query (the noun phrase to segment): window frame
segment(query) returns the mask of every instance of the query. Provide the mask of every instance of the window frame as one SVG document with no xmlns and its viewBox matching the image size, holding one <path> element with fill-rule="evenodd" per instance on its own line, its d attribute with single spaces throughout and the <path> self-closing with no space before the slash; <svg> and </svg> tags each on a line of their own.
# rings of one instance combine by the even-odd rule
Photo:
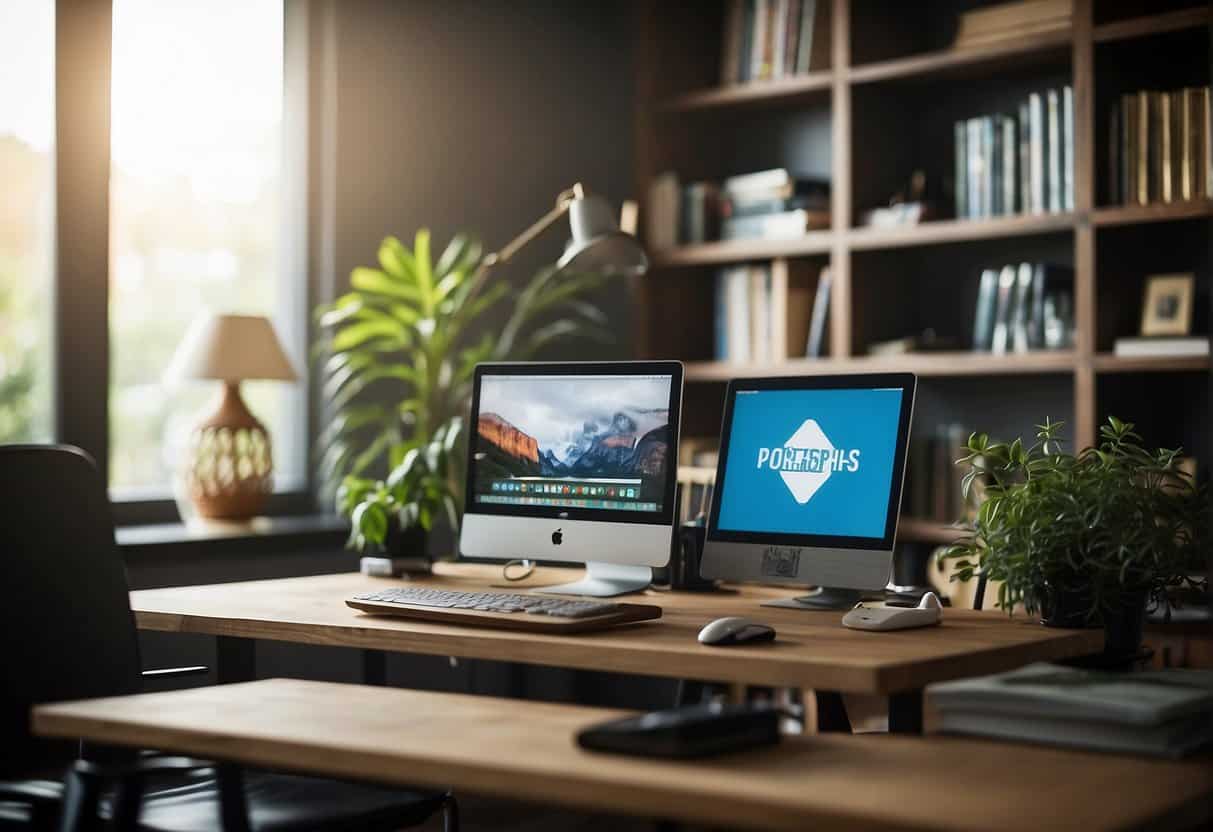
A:
<svg viewBox="0 0 1213 832">
<path fill-rule="evenodd" d="M 55 0 L 55 107 L 54 188 L 53 372 L 54 440 L 78 446 L 92 455 L 108 485 L 109 481 L 110 423 L 109 412 L 110 361 L 109 312 L 112 0 Z M 309 228 L 320 216 L 308 184 L 321 159 L 310 141 L 318 115 L 309 105 L 317 78 L 309 71 L 311 44 L 322 28 L 310 26 L 309 0 L 284 0 L 283 63 L 283 152 L 284 214 L 280 237 L 281 269 L 275 279 L 302 279 L 302 290 L 289 296 L 282 311 L 291 323 L 280 335 L 294 353 L 306 356 L 315 335 L 310 309 L 333 294 L 318 288 L 333 281 L 316 281 L 317 248 Z M 297 439 L 304 449 L 303 479 L 270 496 L 265 512 L 272 515 L 313 514 L 318 511 L 312 451 L 320 411 L 309 366 L 304 368 L 291 410 L 304 415 Z M 110 499 L 117 525 L 134 525 L 180 521 L 173 498 L 118 500 Z M 331 25 L 331 13 L 315 15 L 322 26 Z"/>
</svg>

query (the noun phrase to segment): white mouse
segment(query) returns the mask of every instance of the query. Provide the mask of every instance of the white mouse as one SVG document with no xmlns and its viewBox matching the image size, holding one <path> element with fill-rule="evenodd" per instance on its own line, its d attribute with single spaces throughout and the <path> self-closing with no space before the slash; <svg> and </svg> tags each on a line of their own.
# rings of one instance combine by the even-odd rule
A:
<svg viewBox="0 0 1213 832">
<path fill-rule="evenodd" d="M 875 631 L 887 631 L 923 627 L 937 624 L 941 621 L 942 606 L 937 596 L 930 591 L 923 595 L 918 606 L 914 608 L 879 606 L 867 607 L 861 603 L 844 615 L 841 623 L 848 628 Z"/>
<path fill-rule="evenodd" d="M 702 628 L 698 635 L 698 642 L 707 645 L 720 646 L 769 641 L 773 641 L 776 634 L 773 628 L 744 617 L 726 617 L 712 621 Z"/>
</svg>

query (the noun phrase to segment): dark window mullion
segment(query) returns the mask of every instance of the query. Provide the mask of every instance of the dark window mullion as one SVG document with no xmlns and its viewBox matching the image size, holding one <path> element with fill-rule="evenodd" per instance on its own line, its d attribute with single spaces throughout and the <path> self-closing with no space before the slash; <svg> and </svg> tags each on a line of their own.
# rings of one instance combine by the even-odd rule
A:
<svg viewBox="0 0 1213 832">
<path fill-rule="evenodd" d="M 111 41 L 112 3 L 108 0 L 56 0 L 55 47 L 55 177 L 56 181 L 55 332 L 56 440 L 80 446 L 93 455 L 108 482 L 108 369 L 109 361 L 108 306 Z"/>
</svg>

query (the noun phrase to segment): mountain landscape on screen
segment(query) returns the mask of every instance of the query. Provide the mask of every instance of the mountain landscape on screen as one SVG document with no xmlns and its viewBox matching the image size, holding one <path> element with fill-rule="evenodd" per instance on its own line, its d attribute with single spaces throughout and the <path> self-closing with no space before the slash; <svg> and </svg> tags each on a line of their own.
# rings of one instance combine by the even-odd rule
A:
<svg viewBox="0 0 1213 832">
<path fill-rule="evenodd" d="M 560 441 L 544 447 L 521 426 L 514 425 L 496 413 L 481 413 L 477 428 L 477 472 L 479 477 L 515 477 L 624 478 L 650 477 L 662 474 L 668 457 L 672 437 L 668 409 L 626 408 L 570 424 Z"/>
</svg>

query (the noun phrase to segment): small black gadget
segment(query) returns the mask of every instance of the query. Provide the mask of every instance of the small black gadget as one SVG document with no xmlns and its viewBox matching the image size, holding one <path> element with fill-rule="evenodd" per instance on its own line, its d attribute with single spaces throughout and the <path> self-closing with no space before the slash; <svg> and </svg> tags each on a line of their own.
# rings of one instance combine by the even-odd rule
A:
<svg viewBox="0 0 1213 832">
<path fill-rule="evenodd" d="M 585 749 L 648 757 L 685 758 L 703 757 L 776 744 L 779 740 L 779 711 L 767 705 L 734 705 L 704 704 L 659 711 L 593 725 L 577 734 L 578 744 Z"/>
</svg>

